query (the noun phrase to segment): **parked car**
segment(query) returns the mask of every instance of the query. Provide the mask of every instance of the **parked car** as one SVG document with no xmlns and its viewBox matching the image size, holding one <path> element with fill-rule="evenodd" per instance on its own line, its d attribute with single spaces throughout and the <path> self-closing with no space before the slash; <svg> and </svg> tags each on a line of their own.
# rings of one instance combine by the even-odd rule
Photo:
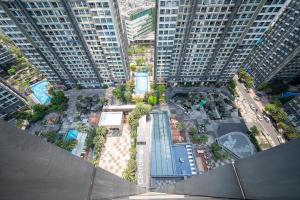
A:
<svg viewBox="0 0 300 200">
<path fill-rule="evenodd" d="M 254 100 L 259 101 L 260 101 L 260 99 L 257 95 L 256 97 L 255 95 Z"/>
<path fill-rule="evenodd" d="M 262 121 L 262 119 L 261 115 L 257 114 L 257 117 L 259 121 Z"/>
<path fill-rule="evenodd" d="M 252 110 L 256 110 L 255 106 L 253 104 L 249 104 L 249 105 Z"/>
<path fill-rule="evenodd" d="M 283 144 L 286 142 L 284 138 L 280 135 L 277 135 L 277 137 L 280 143 Z"/>
<path fill-rule="evenodd" d="M 264 117 L 265 121 L 269 123 L 270 121 L 271 120 L 267 117 L 269 116 L 266 116 L 264 113 L 263 115 L 263 119 Z"/>
</svg>

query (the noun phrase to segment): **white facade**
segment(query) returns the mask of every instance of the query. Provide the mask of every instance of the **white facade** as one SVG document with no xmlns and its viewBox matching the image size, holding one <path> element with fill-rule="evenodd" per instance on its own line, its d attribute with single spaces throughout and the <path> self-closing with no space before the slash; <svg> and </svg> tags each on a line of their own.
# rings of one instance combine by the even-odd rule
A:
<svg viewBox="0 0 300 200">
<path fill-rule="evenodd" d="M 132 11 L 123 16 L 124 21 L 125 21 L 128 44 L 136 41 L 144 37 L 149 33 L 152 31 L 152 12 L 151 7 L 147 7 L 149 8 L 139 8 Z"/>
<path fill-rule="evenodd" d="M 119 20 L 120 16 L 117 3 L 113 0 L 104 0 L 100 2 L 95 0 L 78 0 L 74 1 L 58 0 L 49 0 L 51 1 L 37 0 L 32 1 L 24 0 L 6 0 L 0 2 L 0 29 L 6 35 L 19 47 L 26 56 L 47 78 L 53 85 L 71 87 L 77 84 L 87 88 L 100 87 L 103 83 L 124 82 L 128 79 L 128 65 L 126 51 L 127 42 L 122 40 L 124 32 L 121 24 Z"/>
<path fill-rule="evenodd" d="M 173 0 L 169 1 L 161 0 L 157 0 L 157 8 L 156 47 L 155 72 L 155 79 L 159 82 L 199 82 L 204 84 L 211 83 L 225 83 L 232 79 L 234 75 L 255 44 L 275 19 L 286 0 L 272 0 L 268 1 L 252 0 L 239 1 L 229 0 L 214 1 L 204 0 L 193 0 L 185 1 Z"/>
</svg>

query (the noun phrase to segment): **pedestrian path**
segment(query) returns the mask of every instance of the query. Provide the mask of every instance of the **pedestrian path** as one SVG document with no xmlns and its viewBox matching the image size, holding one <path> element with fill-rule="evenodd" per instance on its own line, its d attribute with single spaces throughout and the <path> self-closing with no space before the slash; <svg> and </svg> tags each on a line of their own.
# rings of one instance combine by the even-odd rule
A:
<svg viewBox="0 0 300 200">
<path fill-rule="evenodd" d="M 127 166 L 128 162 L 130 158 L 130 153 L 131 141 L 129 131 L 129 127 L 125 125 L 124 125 L 122 134 L 121 136 L 113 137 L 107 137 L 106 143 L 104 148 L 101 154 L 99 163 L 99 167 L 112 173 L 120 177 L 122 177 L 122 173 Z"/>
</svg>

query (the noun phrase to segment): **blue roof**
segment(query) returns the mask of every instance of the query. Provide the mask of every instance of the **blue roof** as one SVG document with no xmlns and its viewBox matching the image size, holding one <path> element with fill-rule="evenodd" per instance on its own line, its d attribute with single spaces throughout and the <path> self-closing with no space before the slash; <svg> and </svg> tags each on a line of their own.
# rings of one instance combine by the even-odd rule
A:
<svg viewBox="0 0 300 200">
<path fill-rule="evenodd" d="M 151 157 L 152 155 L 151 164 L 151 177 L 172 177 L 196 175 L 197 174 L 196 165 L 193 149 L 191 144 L 179 144 L 173 145 L 171 138 L 171 131 L 169 122 L 169 118 L 167 112 L 152 112 L 152 142 Z"/>
<path fill-rule="evenodd" d="M 171 141 L 170 138 L 171 137 L 170 132 L 170 127 L 167 114 L 165 112 L 162 112 L 158 113 L 152 113 L 152 118 L 153 122 L 152 129 L 152 150 L 151 154 L 152 158 L 151 167 L 151 175 L 154 176 L 172 176 L 175 172 L 175 167 L 172 161 Z"/>
</svg>

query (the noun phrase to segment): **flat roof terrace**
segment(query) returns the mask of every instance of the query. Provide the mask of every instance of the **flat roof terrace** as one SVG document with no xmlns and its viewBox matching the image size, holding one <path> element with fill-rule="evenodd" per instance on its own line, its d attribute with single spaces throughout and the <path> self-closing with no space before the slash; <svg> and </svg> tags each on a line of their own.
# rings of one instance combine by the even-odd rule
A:
<svg viewBox="0 0 300 200">
<path fill-rule="evenodd" d="M 192 144 L 179 144 L 173 145 L 171 138 L 171 131 L 170 127 L 169 118 L 167 112 L 152 112 L 152 136 L 151 159 L 151 177 L 155 178 L 160 177 L 178 177 L 196 175 L 197 173 L 197 169 L 194 155 L 193 151 Z"/>
<path fill-rule="evenodd" d="M 171 176 L 175 174 L 175 165 L 173 164 L 172 157 L 171 141 L 170 139 L 171 135 L 170 130 L 169 120 L 166 112 L 153 112 L 152 115 L 152 144 L 151 155 L 152 159 L 151 166 L 151 176 L 154 177 L 158 177 Z"/>
</svg>

